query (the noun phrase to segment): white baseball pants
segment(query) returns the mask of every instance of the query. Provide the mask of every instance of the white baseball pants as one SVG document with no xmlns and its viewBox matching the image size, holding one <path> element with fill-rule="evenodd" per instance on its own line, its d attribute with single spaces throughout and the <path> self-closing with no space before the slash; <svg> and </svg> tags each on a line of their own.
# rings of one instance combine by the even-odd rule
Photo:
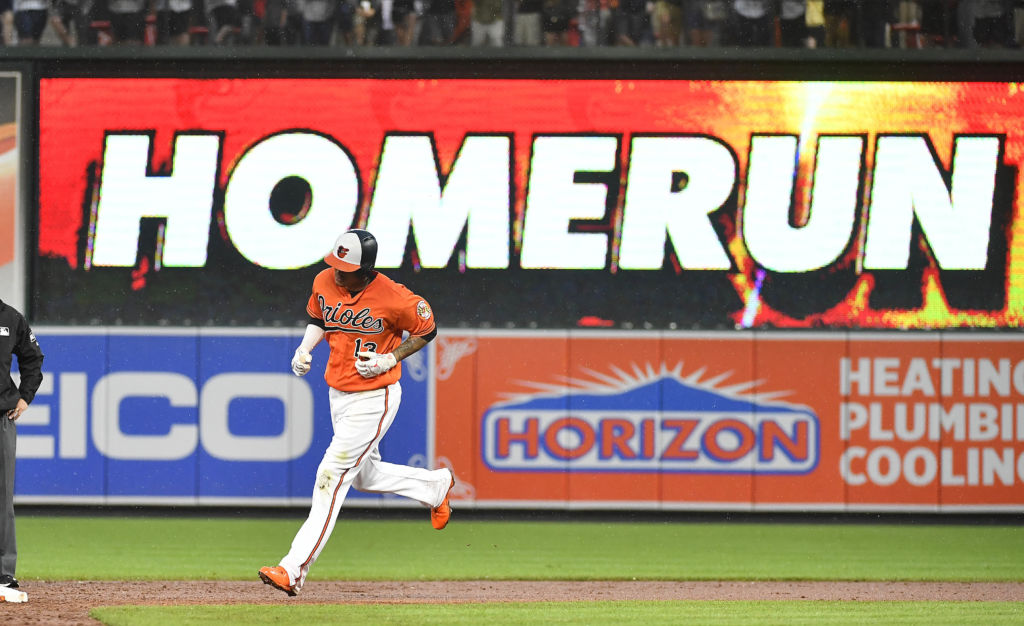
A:
<svg viewBox="0 0 1024 626">
<path fill-rule="evenodd" d="M 401 386 L 397 382 L 383 389 L 349 393 L 330 388 L 330 403 L 334 434 L 317 471 L 310 512 L 292 542 L 290 551 L 280 562 L 291 578 L 296 592 L 301 589 L 309 569 L 318 557 L 330 536 L 349 488 L 372 493 L 391 493 L 415 500 L 426 506 L 435 507 L 442 503 L 450 485 L 451 475 L 448 469 L 430 470 L 382 462 L 378 447 L 395 418 L 401 399 Z"/>
</svg>

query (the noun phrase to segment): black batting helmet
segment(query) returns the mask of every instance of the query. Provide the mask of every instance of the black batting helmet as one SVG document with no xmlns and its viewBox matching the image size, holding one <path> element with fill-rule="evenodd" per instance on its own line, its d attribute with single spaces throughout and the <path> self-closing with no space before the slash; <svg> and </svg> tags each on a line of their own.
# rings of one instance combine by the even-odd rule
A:
<svg viewBox="0 0 1024 626">
<path fill-rule="evenodd" d="M 340 235 L 337 239 L 331 251 L 324 258 L 325 262 L 336 269 L 347 272 L 353 272 L 361 270 L 367 271 L 374 270 L 378 247 L 376 239 L 370 232 L 360 229 L 352 229 Z"/>
</svg>

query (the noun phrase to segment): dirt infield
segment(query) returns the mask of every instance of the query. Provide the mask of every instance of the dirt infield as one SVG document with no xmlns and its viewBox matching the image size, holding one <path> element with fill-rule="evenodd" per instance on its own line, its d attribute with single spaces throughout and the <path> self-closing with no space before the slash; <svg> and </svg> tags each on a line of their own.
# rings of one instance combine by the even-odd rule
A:
<svg viewBox="0 0 1024 626">
<path fill-rule="evenodd" d="M 814 582 L 769 582 L 553 581 L 309 582 L 298 596 L 292 598 L 255 580 L 251 582 L 225 581 L 178 581 L 26 582 L 22 588 L 29 593 L 29 602 L 24 604 L 0 603 L 0 622 L 17 624 L 97 624 L 87 615 L 91 608 L 110 605 L 263 604 L 465 603 L 470 602 L 519 601 L 676 600 L 827 600 L 1024 601 L 1024 583 Z"/>
</svg>

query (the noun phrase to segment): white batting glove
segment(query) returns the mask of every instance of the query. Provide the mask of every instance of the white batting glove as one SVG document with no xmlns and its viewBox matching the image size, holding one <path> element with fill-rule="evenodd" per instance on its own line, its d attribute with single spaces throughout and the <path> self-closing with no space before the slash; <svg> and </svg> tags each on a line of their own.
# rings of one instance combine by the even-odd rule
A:
<svg viewBox="0 0 1024 626">
<path fill-rule="evenodd" d="M 310 369 L 311 355 L 300 348 L 297 348 L 291 362 L 291 367 L 294 374 L 300 377 L 308 373 Z"/>
<path fill-rule="evenodd" d="M 364 351 L 356 353 L 360 360 L 356 360 L 355 367 L 360 375 L 365 378 L 371 378 L 382 374 L 393 368 L 397 364 L 397 360 L 392 353 L 381 355 L 374 352 Z"/>
</svg>

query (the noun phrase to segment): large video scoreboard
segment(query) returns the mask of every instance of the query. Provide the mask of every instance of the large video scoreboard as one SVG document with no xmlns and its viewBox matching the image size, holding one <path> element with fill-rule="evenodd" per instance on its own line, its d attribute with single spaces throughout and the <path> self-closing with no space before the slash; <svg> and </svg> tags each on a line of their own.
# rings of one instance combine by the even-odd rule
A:
<svg viewBox="0 0 1024 626">
<path fill-rule="evenodd" d="M 46 78 L 39 81 L 39 209 L 33 295 L 35 317 L 46 323 L 250 325 L 301 323 L 310 281 L 338 233 L 352 226 L 367 227 L 381 242 L 377 266 L 415 289 L 431 293 L 440 325 L 564 329 L 588 324 L 638 328 L 1017 328 L 1024 323 L 1024 225 L 1020 213 L 1019 165 L 1024 157 L 1024 93 L 1012 82 L 665 80 L 608 76 L 604 79 L 476 78 Z"/>
</svg>

